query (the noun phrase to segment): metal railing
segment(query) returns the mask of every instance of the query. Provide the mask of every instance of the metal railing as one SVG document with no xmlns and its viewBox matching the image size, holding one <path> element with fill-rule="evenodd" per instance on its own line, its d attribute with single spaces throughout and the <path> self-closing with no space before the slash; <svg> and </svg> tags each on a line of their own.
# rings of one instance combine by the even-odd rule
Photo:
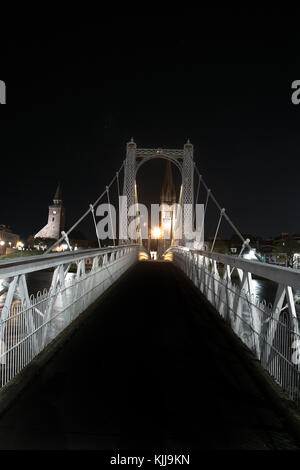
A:
<svg viewBox="0 0 300 470">
<path fill-rule="evenodd" d="M 300 402 L 300 343 L 299 322 L 295 302 L 295 293 L 300 290 L 300 272 L 295 270 L 220 254 L 195 251 L 179 247 L 173 247 L 168 251 L 173 253 L 173 260 L 181 268 L 218 312 L 230 325 L 233 330 L 255 355 L 264 367 L 281 387 L 299 406 Z M 276 285 L 276 293 L 273 304 L 268 304 L 256 295 L 253 280 L 253 275 L 270 281 Z"/>
<path fill-rule="evenodd" d="M 137 245 L 131 245 L 105 249 L 87 250 L 41 256 L 37 256 L 0 262 L 0 282 L 2 286 L 0 294 L 5 295 L 5 302 L 0 314 L 0 386 L 4 386 L 36 356 L 64 329 L 81 313 L 88 307 L 132 265 L 138 260 L 138 253 L 144 249 Z M 50 288 L 36 294 L 29 294 L 26 274 L 48 270 L 51 281 Z M 71 274 L 70 270 L 73 265 L 75 273 Z"/>
</svg>

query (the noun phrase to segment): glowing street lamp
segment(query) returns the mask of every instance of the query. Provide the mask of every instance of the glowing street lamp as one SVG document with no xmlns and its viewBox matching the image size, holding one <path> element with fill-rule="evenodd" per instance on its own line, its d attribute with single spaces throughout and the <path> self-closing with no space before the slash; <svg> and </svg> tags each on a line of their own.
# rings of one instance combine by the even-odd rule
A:
<svg viewBox="0 0 300 470">
<path fill-rule="evenodd" d="M 3 241 L 0 241 L 0 245 L 3 246 L 5 245 L 5 241 L 1 240 Z"/>
<path fill-rule="evenodd" d="M 158 239 L 161 238 L 162 234 L 162 232 L 160 228 L 158 227 L 154 227 L 152 230 L 152 235 L 154 239 Z"/>
<path fill-rule="evenodd" d="M 158 241 L 160 237 L 161 239 L 162 234 L 162 230 L 158 227 L 154 227 L 152 230 L 152 237 L 155 239 L 157 239 L 157 259 L 158 257 Z"/>
</svg>

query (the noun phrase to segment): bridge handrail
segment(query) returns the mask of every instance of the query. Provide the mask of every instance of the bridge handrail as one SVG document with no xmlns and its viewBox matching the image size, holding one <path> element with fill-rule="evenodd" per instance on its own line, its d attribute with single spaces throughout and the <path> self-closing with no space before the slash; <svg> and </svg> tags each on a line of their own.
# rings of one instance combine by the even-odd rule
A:
<svg viewBox="0 0 300 470">
<path fill-rule="evenodd" d="M 168 251 L 173 253 L 173 260 L 191 280 L 208 301 L 229 325 L 235 333 L 255 355 L 262 365 L 289 396 L 300 406 L 300 312 L 296 309 L 297 296 L 295 289 L 300 290 L 300 272 L 294 269 L 244 259 L 214 252 L 199 251 L 183 247 L 172 247 Z M 269 302 L 258 296 L 253 275 L 274 282 L 275 286 L 273 302 Z M 232 276 L 235 270 L 238 274 L 238 278 Z"/>
<path fill-rule="evenodd" d="M 300 290 L 300 271 L 295 269 L 264 263 L 257 261 L 253 261 L 240 258 L 215 252 L 210 252 L 198 250 L 190 250 L 183 247 L 175 247 L 170 250 L 179 250 L 190 251 L 191 253 L 205 257 L 225 265 L 229 265 L 233 268 L 240 269 L 244 271 L 250 272 L 255 275 L 269 280 L 278 284 L 284 284 Z"/>
<path fill-rule="evenodd" d="M 3 278 L 10 277 L 51 268 L 63 264 L 75 263 L 80 260 L 102 255 L 108 254 L 119 251 L 120 249 L 124 249 L 132 247 L 139 247 L 143 249 L 140 245 L 134 244 L 122 245 L 114 247 L 110 247 L 93 249 L 87 249 L 72 251 L 61 253 L 53 253 L 41 256 L 40 255 L 6 260 L 0 260 L 0 279 Z"/>
<path fill-rule="evenodd" d="M 38 354 L 65 328 L 77 317 L 98 299 L 110 286 L 138 260 L 141 251 L 146 251 L 143 247 L 137 244 L 125 245 L 95 249 L 79 250 L 57 254 L 57 253 L 14 260 L 3 260 L 0 264 L 0 284 L 3 288 L 0 295 L 6 294 L 4 300 L 4 304 L 0 311 L 0 387 L 5 385 Z M 43 290 L 34 293 L 30 292 L 26 273 L 45 270 L 52 267 Z M 75 270 L 69 272 L 74 262 Z M 91 259 L 87 265 L 86 259 Z"/>
</svg>

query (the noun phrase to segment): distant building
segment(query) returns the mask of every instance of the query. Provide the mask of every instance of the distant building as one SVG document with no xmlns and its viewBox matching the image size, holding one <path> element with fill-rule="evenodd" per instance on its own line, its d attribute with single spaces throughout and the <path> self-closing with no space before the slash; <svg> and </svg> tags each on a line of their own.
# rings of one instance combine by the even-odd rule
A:
<svg viewBox="0 0 300 470">
<path fill-rule="evenodd" d="M 243 235 L 244 239 L 249 238 L 251 247 L 255 250 L 261 260 L 262 261 L 271 264 L 275 264 L 297 269 L 300 269 L 300 234 L 289 235 L 288 233 L 283 233 L 276 237 L 269 237 L 265 239 L 247 234 Z M 230 241 L 229 248 L 232 255 L 238 255 L 242 248 L 242 241 L 235 234 Z M 244 253 L 248 253 L 246 249 Z"/>
<path fill-rule="evenodd" d="M 35 233 L 34 238 L 53 239 L 58 240 L 61 235 L 61 231 L 64 230 L 65 222 L 65 210 L 62 203 L 62 199 L 60 185 L 59 185 L 54 196 L 53 204 L 49 206 L 48 221 L 47 225 L 43 228 L 36 234 Z"/>
<path fill-rule="evenodd" d="M 281 264 L 291 268 L 300 269 L 300 234 L 289 235 L 288 233 L 283 233 L 279 236 L 274 238 L 274 253 L 276 256 L 276 260 L 277 264 Z"/>
<path fill-rule="evenodd" d="M 0 225 L 0 255 L 4 255 L 7 254 L 15 249 L 18 248 L 18 244 L 20 244 L 20 236 L 16 234 L 14 234 L 10 228 L 5 225 L 1 224 L 3 225 Z"/>
</svg>

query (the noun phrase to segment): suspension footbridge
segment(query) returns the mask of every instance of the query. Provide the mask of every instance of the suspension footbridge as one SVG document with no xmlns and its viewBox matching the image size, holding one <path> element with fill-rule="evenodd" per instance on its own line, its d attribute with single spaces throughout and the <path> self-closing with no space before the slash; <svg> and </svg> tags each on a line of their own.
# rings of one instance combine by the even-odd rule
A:
<svg viewBox="0 0 300 470">
<path fill-rule="evenodd" d="M 1 396 L 11 404 L 9 408 L 2 407 L 0 419 L 0 448 L 141 448 L 274 449 L 299 448 L 296 426 L 287 424 L 286 414 L 296 412 L 299 405 L 299 322 L 294 297 L 300 286 L 300 273 L 295 270 L 244 259 L 242 254 L 251 248 L 251 240 L 245 240 L 204 180 L 193 159 L 193 146 L 189 141 L 182 150 L 139 149 L 132 140 L 127 146 L 127 154 L 122 166 L 100 196 L 77 221 L 44 255 L 0 262 L 0 276 L 4 301 L 1 313 L 0 332 Z M 163 261 L 149 262 L 149 253 L 142 243 L 142 223 L 136 224 L 135 238 L 125 237 L 135 214 L 127 212 L 121 220 L 119 238 L 113 233 L 113 246 L 103 248 L 96 220 L 98 203 L 105 198 L 109 204 L 113 188 L 127 199 L 128 207 L 137 206 L 136 214 L 140 217 L 135 176 L 142 164 L 154 158 L 162 158 L 173 162 L 178 168 L 182 177 L 179 206 L 187 207 L 187 218 L 175 217 L 179 235 L 175 231 Z M 100 244 L 97 249 L 71 251 L 68 236 L 90 214 Z M 238 256 L 224 255 L 213 250 L 222 223 L 227 223 L 241 239 L 242 249 Z M 215 206 L 218 217 L 214 239 L 210 251 L 201 241 L 208 204 Z M 258 276 L 276 285 L 274 301 L 270 305 L 256 297 L 253 280 Z M 51 286 L 36 294 L 31 294 L 28 284 L 28 274 L 51 271 Z M 22 390 L 22 380 L 37 362 L 44 364 Z M 203 203 L 204 210 L 202 224 L 195 226 L 195 204 Z M 194 242 L 186 237 L 185 223 L 191 219 L 196 236 Z M 54 249 L 63 242 L 69 245 L 70 251 L 58 254 Z M 42 360 L 59 342 L 61 346 L 48 362 Z M 67 343 L 62 341 L 75 323 L 78 327 Z M 123 190 L 121 194 L 120 181 L 122 170 L 124 174 Z"/>
</svg>

